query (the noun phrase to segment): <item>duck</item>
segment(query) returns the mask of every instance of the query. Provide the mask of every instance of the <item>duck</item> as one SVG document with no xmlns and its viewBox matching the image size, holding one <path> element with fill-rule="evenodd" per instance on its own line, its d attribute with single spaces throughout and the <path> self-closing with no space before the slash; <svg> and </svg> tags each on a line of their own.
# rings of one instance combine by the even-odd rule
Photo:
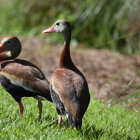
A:
<svg viewBox="0 0 140 140">
<path fill-rule="evenodd" d="M 38 100 L 38 102 L 37 106 L 39 110 L 39 114 L 38 118 L 40 121 L 42 114 L 42 101 L 44 100 L 48 100 L 49 102 L 53 102 L 52 101 L 49 88 L 49 81 L 48 81 L 43 73 L 37 66 L 30 62 L 22 59 L 16 59 L 17 55 L 18 57 L 20 53 L 22 48 L 21 44 L 19 40 L 16 36 L 8 36 L 3 39 L 0 44 L 0 83 L 3 88 L 12 96 L 17 103 L 18 105 L 19 110 L 19 114 L 22 115 L 24 112 L 24 107 L 22 103 L 22 97 L 32 97 Z"/>
<path fill-rule="evenodd" d="M 90 99 L 90 95 L 88 86 L 87 81 L 85 77 L 80 70 L 76 67 L 71 58 L 70 51 L 71 31 L 71 27 L 70 22 L 69 22 L 65 20 L 58 20 L 49 28 L 42 31 L 42 33 L 51 33 L 56 32 L 62 34 L 64 37 L 64 47 L 61 53 L 59 64 L 55 71 L 54 72 L 51 77 L 50 84 L 50 91 L 51 97 L 56 107 L 56 108 L 58 115 L 58 125 L 60 126 L 62 122 L 62 115 L 66 116 L 70 125 L 75 128 L 80 129 L 82 125 L 82 119 L 89 105 Z"/>
</svg>

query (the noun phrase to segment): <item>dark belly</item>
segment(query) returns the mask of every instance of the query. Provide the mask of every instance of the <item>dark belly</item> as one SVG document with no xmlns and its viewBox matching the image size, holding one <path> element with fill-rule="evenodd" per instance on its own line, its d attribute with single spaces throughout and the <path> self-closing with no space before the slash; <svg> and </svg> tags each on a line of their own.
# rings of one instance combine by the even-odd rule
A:
<svg viewBox="0 0 140 140">
<path fill-rule="evenodd" d="M 16 85 L 12 83 L 11 82 L 9 79 L 4 76 L 0 75 L 0 82 L 2 87 L 9 93 L 10 93 L 13 98 L 18 102 L 20 102 L 22 97 L 33 97 L 39 100 L 44 98 L 45 100 L 45 97 L 39 96 L 41 95 L 37 92 L 32 92 L 28 90 L 27 90 L 22 87 L 18 85 Z"/>
</svg>

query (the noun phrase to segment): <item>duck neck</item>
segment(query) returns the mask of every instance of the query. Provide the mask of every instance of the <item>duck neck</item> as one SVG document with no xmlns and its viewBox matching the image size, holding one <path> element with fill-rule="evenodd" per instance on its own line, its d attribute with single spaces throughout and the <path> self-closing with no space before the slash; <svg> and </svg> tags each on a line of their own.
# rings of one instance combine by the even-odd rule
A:
<svg viewBox="0 0 140 140">
<path fill-rule="evenodd" d="M 71 33 L 69 32 L 70 33 L 65 33 L 64 36 L 64 48 L 63 49 L 60 57 L 59 68 L 65 67 L 69 67 L 68 68 L 73 66 L 74 65 L 71 59 L 70 54 L 70 47 Z"/>
</svg>

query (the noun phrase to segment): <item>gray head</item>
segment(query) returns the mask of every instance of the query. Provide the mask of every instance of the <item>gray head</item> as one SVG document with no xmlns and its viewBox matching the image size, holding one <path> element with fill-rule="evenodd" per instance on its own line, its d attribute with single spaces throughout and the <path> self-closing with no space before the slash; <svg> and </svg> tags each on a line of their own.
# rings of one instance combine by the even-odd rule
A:
<svg viewBox="0 0 140 140">
<path fill-rule="evenodd" d="M 1 41 L 0 46 L 0 60 L 4 60 L 13 59 L 15 58 L 20 54 L 21 50 L 21 44 L 18 38 L 14 36 L 9 36 L 7 37 L 6 37 Z"/>
<path fill-rule="evenodd" d="M 47 33 L 56 32 L 64 34 L 68 34 L 71 30 L 70 23 L 68 21 L 64 20 L 59 20 L 57 21 L 49 28 L 43 31 L 43 33 Z"/>
</svg>

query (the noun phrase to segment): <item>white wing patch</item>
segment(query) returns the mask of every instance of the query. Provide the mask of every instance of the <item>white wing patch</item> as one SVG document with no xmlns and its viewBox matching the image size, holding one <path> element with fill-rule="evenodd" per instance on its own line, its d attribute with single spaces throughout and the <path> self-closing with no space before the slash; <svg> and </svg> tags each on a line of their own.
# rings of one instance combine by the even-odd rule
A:
<svg viewBox="0 0 140 140">
<path fill-rule="evenodd" d="M 46 100 L 44 97 L 37 95 L 37 97 L 33 97 L 36 99 L 40 101 Z"/>
<path fill-rule="evenodd" d="M 37 92 L 37 91 L 26 85 L 23 81 L 24 80 L 13 75 L 10 75 L 4 72 L 0 72 L 0 75 L 2 75 L 8 78 L 12 84 L 18 85 L 19 86 L 25 89 L 26 90 L 33 92 Z"/>
</svg>

